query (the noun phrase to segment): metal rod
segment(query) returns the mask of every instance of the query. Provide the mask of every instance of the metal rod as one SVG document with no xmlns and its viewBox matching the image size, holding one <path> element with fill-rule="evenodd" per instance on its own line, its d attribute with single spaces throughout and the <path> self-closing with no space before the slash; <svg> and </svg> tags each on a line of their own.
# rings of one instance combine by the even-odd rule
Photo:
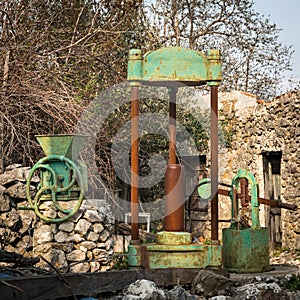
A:
<svg viewBox="0 0 300 300">
<path fill-rule="evenodd" d="M 272 200 L 264 198 L 260 198 L 259 196 L 258 200 L 259 204 L 262 204 L 267 205 L 271 207 L 277 207 L 296 211 L 298 208 L 298 206 L 294 204 L 291 204 L 283 202 L 279 200 Z M 221 195 L 228 196 L 230 196 L 230 191 L 228 190 L 222 189 L 218 189 L 218 193 Z M 251 202 L 251 196 L 247 194 L 246 197 L 247 201 Z M 240 197 L 242 196 L 241 193 L 236 193 L 236 197 Z"/>
<path fill-rule="evenodd" d="M 240 178 L 241 197 L 241 206 L 243 207 L 247 207 L 249 205 L 249 201 L 246 196 L 248 195 L 249 191 L 248 184 L 248 180 L 245 178 Z"/>
<path fill-rule="evenodd" d="M 176 97 L 177 89 L 175 88 L 170 88 L 169 91 L 169 164 L 176 164 Z"/>
<path fill-rule="evenodd" d="M 211 204 L 211 240 L 218 240 L 218 86 L 211 86 L 211 130 L 210 134 L 211 142 L 211 197 L 212 195 Z"/>
<path fill-rule="evenodd" d="M 138 156 L 138 129 L 139 107 L 139 86 L 132 86 L 131 95 L 131 240 L 135 241 L 139 240 L 138 219 L 138 173 L 139 169 Z"/>
</svg>

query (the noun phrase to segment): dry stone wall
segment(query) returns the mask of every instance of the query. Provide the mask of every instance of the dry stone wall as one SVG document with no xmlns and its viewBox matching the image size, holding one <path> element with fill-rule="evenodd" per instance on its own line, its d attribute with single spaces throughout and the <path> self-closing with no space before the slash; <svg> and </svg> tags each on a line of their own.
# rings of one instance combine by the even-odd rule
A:
<svg viewBox="0 0 300 300">
<path fill-rule="evenodd" d="M 114 219 L 110 207 L 105 200 L 93 199 L 84 200 L 83 205 L 75 216 L 67 222 L 56 224 L 48 224 L 38 219 L 33 211 L 16 209 L 17 207 L 26 205 L 25 182 L 30 169 L 19 165 L 12 165 L 7 168 L 3 174 L 0 174 L 0 246 L 2 250 L 19 253 L 27 257 L 43 256 L 43 259 L 36 265 L 46 269 L 51 269 L 51 265 L 61 272 L 94 272 L 106 270 L 110 268 L 113 254 L 114 240 L 113 236 L 114 228 Z"/>
</svg>

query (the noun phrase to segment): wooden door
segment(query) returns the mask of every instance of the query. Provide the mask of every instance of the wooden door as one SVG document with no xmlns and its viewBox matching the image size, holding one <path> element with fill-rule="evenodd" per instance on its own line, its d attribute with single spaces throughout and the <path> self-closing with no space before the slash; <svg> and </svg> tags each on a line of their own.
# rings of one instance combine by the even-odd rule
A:
<svg viewBox="0 0 300 300">
<path fill-rule="evenodd" d="M 264 181 L 264 193 L 266 198 L 273 200 L 280 200 L 281 190 L 281 167 L 280 169 L 282 152 L 278 151 L 279 152 L 267 152 L 263 154 Z M 266 225 L 269 229 L 270 248 L 273 249 L 277 248 L 281 248 L 282 244 L 282 238 L 281 215 L 281 208 L 272 208 L 267 205 L 266 212 Z"/>
</svg>

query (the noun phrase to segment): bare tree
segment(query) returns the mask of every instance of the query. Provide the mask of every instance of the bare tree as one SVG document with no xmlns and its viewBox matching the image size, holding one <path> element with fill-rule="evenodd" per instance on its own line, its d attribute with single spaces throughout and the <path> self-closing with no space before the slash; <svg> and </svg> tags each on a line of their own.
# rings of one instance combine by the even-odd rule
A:
<svg viewBox="0 0 300 300">
<path fill-rule="evenodd" d="M 135 28 L 127 19 L 125 14 L 116 16 L 115 11 L 109 11 L 109 1 L 40 1 L 36 0 L 24 1 L 13 1 L 8 0 L 0 2 L 1 90 L 0 88 L 1 106 L 0 116 L 3 125 L 4 137 L 2 144 L 2 151 L 5 165 L 16 160 L 25 164 L 32 163 L 32 159 L 41 155 L 34 138 L 34 134 L 42 134 L 71 132 L 79 117 L 81 112 L 89 102 L 101 90 L 126 78 L 126 69 L 127 53 Z M 128 3 L 127 8 L 134 14 Z"/>
</svg>

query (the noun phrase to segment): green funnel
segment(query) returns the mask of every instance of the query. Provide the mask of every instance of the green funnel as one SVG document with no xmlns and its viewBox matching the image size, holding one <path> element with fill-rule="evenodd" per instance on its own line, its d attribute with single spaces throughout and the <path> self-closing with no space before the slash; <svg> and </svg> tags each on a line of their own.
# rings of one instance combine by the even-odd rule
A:
<svg viewBox="0 0 300 300">
<path fill-rule="evenodd" d="M 36 137 L 43 150 L 47 156 L 51 155 L 55 155 L 64 156 L 72 160 L 76 159 L 83 146 L 85 141 L 87 140 L 88 136 L 84 135 L 72 134 L 62 134 L 58 135 L 37 135 Z"/>
</svg>

